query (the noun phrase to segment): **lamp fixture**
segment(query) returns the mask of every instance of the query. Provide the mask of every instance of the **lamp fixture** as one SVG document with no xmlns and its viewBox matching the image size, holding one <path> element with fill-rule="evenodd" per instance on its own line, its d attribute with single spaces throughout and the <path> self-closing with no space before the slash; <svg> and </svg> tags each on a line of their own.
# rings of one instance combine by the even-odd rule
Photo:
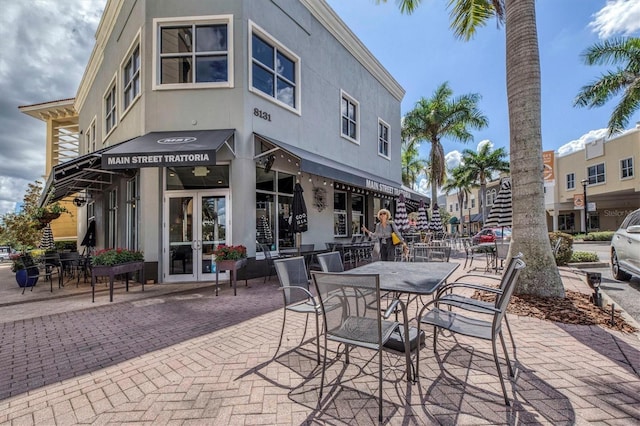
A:
<svg viewBox="0 0 640 426">
<path fill-rule="evenodd" d="M 265 173 L 268 173 L 271 169 L 276 159 L 276 155 L 272 154 L 267 157 L 265 165 Z"/>
<path fill-rule="evenodd" d="M 86 198 L 78 196 L 73 199 L 73 204 L 77 207 L 83 207 L 87 202 Z"/>
</svg>

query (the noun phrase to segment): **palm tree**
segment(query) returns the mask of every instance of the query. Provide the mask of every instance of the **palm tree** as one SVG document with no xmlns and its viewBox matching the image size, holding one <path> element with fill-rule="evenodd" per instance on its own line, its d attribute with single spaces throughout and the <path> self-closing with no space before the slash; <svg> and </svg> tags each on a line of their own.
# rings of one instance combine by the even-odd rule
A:
<svg viewBox="0 0 640 426">
<path fill-rule="evenodd" d="M 618 69 L 605 73 L 597 80 L 587 85 L 582 87 L 574 102 L 574 106 L 586 107 L 600 107 L 613 97 L 622 93 L 621 99 L 613 111 L 608 124 L 609 135 L 624 130 L 630 118 L 640 107 L 640 38 L 620 38 L 595 44 L 587 49 L 582 55 L 587 65 L 618 65 Z"/>
<path fill-rule="evenodd" d="M 460 220 L 462 221 L 463 211 L 465 201 L 469 198 L 473 184 L 470 174 L 466 173 L 465 165 L 460 165 L 450 170 L 450 175 L 442 189 L 447 195 L 452 191 L 456 191 L 457 200 L 461 212 L 461 216 Z M 471 232 L 470 223 L 469 221 L 469 233 Z"/>
<path fill-rule="evenodd" d="M 419 158 L 419 145 L 415 139 L 407 138 L 403 138 L 401 149 L 402 180 L 403 184 L 415 190 L 415 186 L 418 176 L 426 166 L 426 161 Z"/>
<path fill-rule="evenodd" d="M 487 143 L 481 145 L 477 152 L 467 149 L 463 150 L 462 157 L 462 162 L 464 165 L 464 173 L 468 179 L 480 186 L 480 210 L 484 221 L 487 217 L 486 206 L 486 184 L 496 172 L 509 172 L 509 162 L 505 160 L 507 156 L 504 148 L 499 148 L 491 152 L 491 145 Z"/>
<path fill-rule="evenodd" d="M 450 26 L 457 37 L 469 40 L 474 36 L 477 28 L 486 25 L 488 20 L 495 17 L 500 25 L 504 22 L 506 37 L 506 66 L 510 135 L 510 157 L 513 195 L 513 231 L 510 253 L 522 252 L 528 265 L 520 275 L 515 292 L 519 294 L 529 294 L 541 296 L 564 297 L 564 290 L 561 278 L 554 259 L 549 241 L 544 199 L 541 124 L 541 87 L 539 54 L 535 7 L 535 0 L 485 0 L 479 1 L 449 0 L 451 22 Z M 396 0 L 402 12 L 413 13 L 422 0 Z M 383 3 L 388 0 L 376 0 Z"/>
<path fill-rule="evenodd" d="M 481 95 L 475 94 L 468 94 L 452 99 L 453 92 L 446 81 L 438 87 L 429 99 L 421 98 L 416 104 L 415 108 L 404 116 L 404 126 L 406 133 L 418 141 L 423 140 L 431 142 L 431 148 L 429 156 L 427 173 L 431 188 L 433 206 L 437 197 L 437 189 L 442 186 L 445 179 L 446 173 L 445 153 L 441 142 L 442 138 L 449 138 L 463 142 L 474 140 L 469 128 L 481 129 L 487 126 L 488 119 L 476 108 Z"/>
</svg>

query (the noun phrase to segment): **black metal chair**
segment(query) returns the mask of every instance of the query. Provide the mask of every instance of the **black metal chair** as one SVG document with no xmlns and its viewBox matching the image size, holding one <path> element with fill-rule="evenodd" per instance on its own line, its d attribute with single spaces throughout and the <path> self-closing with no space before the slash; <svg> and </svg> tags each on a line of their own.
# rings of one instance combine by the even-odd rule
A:
<svg viewBox="0 0 640 426">
<path fill-rule="evenodd" d="M 23 286 L 22 293 L 23 295 L 27 287 L 30 287 L 30 291 L 33 291 L 33 289 L 37 283 L 40 275 L 40 270 L 38 266 L 31 255 L 27 253 L 23 253 L 25 254 L 20 255 L 19 261 L 23 264 L 26 272 L 26 277 L 28 285 Z"/>
<path fill-rule="evenodd" d="M 278 353 L 282 343 L 286 322 L 287 312 L 293 312 L 307 315 L 301 344 L 304 340 L 306 335 L 309 314 L 313 315 L 316 323 L 316 338 L 317 362 L 320 363 L 320 348 L 319 344 L 320 334 L 318 317 L 320 313 L 319 305 L 312 294 L 309 290 L 309 282 L 304 257 L 299 256 L 280 259 L 275 259 L 273 263 L 279 280 L 281 290 L 283 294 L 283 315 L 282 328 L 278 344 L 274 358 Z"/>
<path fill-rule="evenodd" d="M 409 336 L 409 329 L 406 320 L 406 310 L 404 304 L 397 299 L 383 312 L 381 308 L 379 275 L 313 272 L 312 276 L 322 311 L 324 322 L 324 360 L 321 379 L 321 385 L 318 403 L 321 406 L 327 363 L 327 347 L 330 340 L 344 345 L 345 361 L 348 365 L 350 361 L 349 354 L 350 347 L 355 346 L 375 351 L 378 353 L 379 421 L 382 421 L 382 352 L 386 343 L 390 340 L 393 333 L 397 331 L 401 323 L 387 320 L 398 308 L 402 310 L 405 318 L 403 336 Z M 404 340 L 404 352 L 406 356 L 406 371 L 408 380 L 411 380 L 410 344 L 408 339 Z"/>
<path fill-rule="evenodd" d="M 40 259 L 40 264 L 42 275 L 44 275 L 45 279 L 50 281 L 51 293 L 53 290 L 53 278 L 57 276 L 58 284 L 58 288 L 64 287 L 63 278 L 62 264 L 59 253 L 55 252 L 46 252 Z"/>
<path fill-rule="evenodd" d="M 270 280 L 275 270 L 274 260 L 278 259 L 279 255 L 273 256 L 270 250 L 270 247 L 265 244 L 258 244 L 262 251 L 266 262 L 266 270 L 264 282 L 266 283 L 267 279 Z"/>
<path fill-rule="evenodd" d="M 323 272 L 344 272 L 344 266 L 341 257 L 340 252 L 332 251 L 332 252 L 317 254 L 317 259 L 319 263 L 320 267 Z"/>
<path fill-rule="evenodd" d="M 435 298 L 424 306 L 418 315 L 419 323 L 419 328 L 423 325 L 433 325 L 433 350 L 437 353 L 437 338 L 440 330 L 446 330 L 452 333 L 485 340 L 491 341 L 494 360 L 497 370 L 506 406 L 510 405 L 497 351 L 497 342 L 498 338 L 501 344 L 510 376 L 515 377 L 515 371 L 511 364 L 502 331 L 502 324 L 506 314 L 506 310 L 513 292 L 520 272 L 527 265 L 519 258 L 515 258 L 513 266 L 503 275 L 500 290 L 497 294 L 496 300 L 493 306 L 486 306 L 473 299 L 463 300 L 457 299 L 453 301 L 443 295 Z M 449 307 L 454 307 L 476 313 L 481 306 L 485 313 L 491 316 L 491 321 L 465 315 L 457 311 L 451 311 Z M 416 362 L 416 369 L 419 374 L 419 351 Z"/>
</svg>

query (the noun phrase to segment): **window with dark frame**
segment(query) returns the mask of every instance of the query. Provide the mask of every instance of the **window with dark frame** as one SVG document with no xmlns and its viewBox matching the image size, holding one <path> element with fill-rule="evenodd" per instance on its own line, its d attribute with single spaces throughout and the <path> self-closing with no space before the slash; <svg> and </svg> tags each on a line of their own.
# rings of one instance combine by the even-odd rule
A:
<svg viewBox="0 0 640 426">
<path fill-rule="evenodd" d="M 383 156 L 389 158 L 389 127 L 386 123 L 379 119 L 378 126 L 378 153 Z"/>
<path fill-rule="evenodd" d="M 605 178 L 605 167 L 604 162 L 596 165 L 590 166 L 587 168 L 588 184 L 591 185 L 599 183 L 604 183 L 606 179 Z"/>
<path fill-rule="evenodd" d="M 228 25 L 224 23 L 211 23 L 201 24 L 193 23 L 191 24 L 176 24 L 160 26 L 159 32 L 160 36 L 159 54 L 160 58 L 159 84 L 221 83 L 229 81 L 229 66 Z"/>
<path fill-rule="evenodd" d="M 633 178 L 634 174 L 633 163 L 633 159 L 631 158 L 621 159 L 620 163 L 621 175 L 621 179 Z"/>
<path fill-rule="evenodd" d="M 116 85 L 114 84 L 110 89 L 105 97 L 104 103 L 105 109 L 105 134 L 107 134 L 115 127 L 117 118 L 116 109 Z"/>
<path fill-rule="evenodd" d="M 575 189 L 575 175 L 574 173 L 570 173 L 566 175 L 566 188 L 567 190 L 571 190 Z"/>
<path fill-rule="evenodd" d="M 297 94 L 297 60 L 289 55 L 273 41 L 268 41 L 267 36 L 252 33 L 252 87 L 284 104 L 285 105 L 292 108 L 297 108 L 296 100 Z"/>
<path fill-rule="evenodd" d="M 140 47 L 139 45 L 134 48 L 132 53 L 127 60 L 123 69 L 123 110 L 126 110 L 133 102 L 140 92 Z"/>
<path fill-rule="evenodd" d="M 343 93 L 341 100 L 341 135 L 356 141 L 358 140 L 357 119 L 358 121 L 358 106 L 357 102 Z"/>
</svg>

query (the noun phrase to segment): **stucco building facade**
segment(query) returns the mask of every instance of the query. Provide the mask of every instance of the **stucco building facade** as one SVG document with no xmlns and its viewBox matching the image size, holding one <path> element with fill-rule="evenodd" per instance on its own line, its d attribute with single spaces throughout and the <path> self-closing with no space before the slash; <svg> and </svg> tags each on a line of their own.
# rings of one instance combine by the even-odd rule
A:
<svg viewBox="0 0 640 426">
<path fill-rule="evenodd" d="M 218 244 L 245 245 L 251 258 L 261 259 L 258 242 L 273 250 L 295 245 L 295 236 L 289 231 L 294 183 L 301 182 L 308 211 L 309 230 L 301 235 L 302 242 L 321 248 L 330 241 L 350 241 L 364 223 L 370 228 L 379 207 L 392 208 L 399 193 L 415 204 L 420 196 L 401 186 L 400 133 L 400 104 L 405 91 L 345 25 L 324 0 L 294 0 L 260 1 L 244 0 L 161 2 L 146 0 L 108 0 L 96 34 L 96 42 L 73 105 L 78 113 L 81 156 L 52 168 L 45 191 L 54 190 L 54 199 L 68 199 L 81 193 L 88 203 L 78 211 L 79 235 L 83 236 L 90 222 L 96 223 L 96 248 L 125 247 L 145 251 L 146 276 L 161 282 L 211 280 L 215 274 L 211 253 Z"/>
</svg>

